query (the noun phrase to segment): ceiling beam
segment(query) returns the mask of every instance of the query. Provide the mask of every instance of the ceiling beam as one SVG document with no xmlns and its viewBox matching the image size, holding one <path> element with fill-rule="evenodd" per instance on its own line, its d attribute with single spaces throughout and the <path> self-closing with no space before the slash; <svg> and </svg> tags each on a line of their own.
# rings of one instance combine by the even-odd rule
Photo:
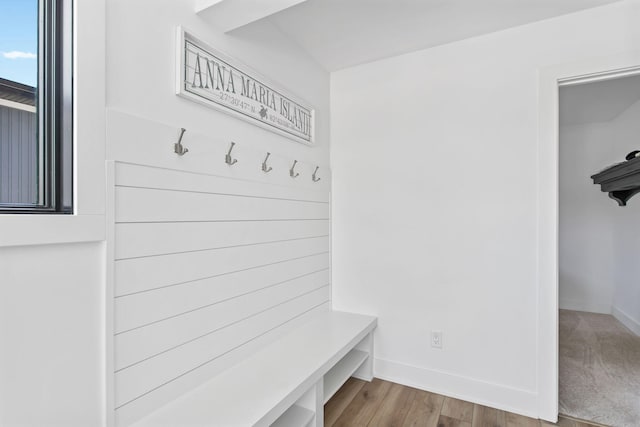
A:
<svg viewBox="0 0 640 427">
<path fill-rule="evenodd" d="M 308 0 L 198 0 L 196 3 L 196 8 L 195 12 L 216 27 L 226 33 L 295 5 Z"/>
</svg>

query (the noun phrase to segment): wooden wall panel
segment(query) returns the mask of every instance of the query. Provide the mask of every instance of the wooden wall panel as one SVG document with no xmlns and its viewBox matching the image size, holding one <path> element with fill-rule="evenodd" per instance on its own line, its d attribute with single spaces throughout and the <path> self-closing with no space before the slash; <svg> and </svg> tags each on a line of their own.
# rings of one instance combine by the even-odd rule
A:
<svg viewBox="0 0 640 427">
<path fill-rule="evenodd" d="M 218 357 L 243 345 L 261 335 L 286 323 L 296 316 L 323 304 L 329 300 L 330 296 L 329 287 L 325 286 L 315 291 L 280 305 L 276 309 L 259 313 L 243 321 L 235 323 L 227 327 L 149 359 L 129 369 L 125 369 L 116 373 L 115 381 L 116 387 L 116 403 L 117 407 L 124 405 L 150 391 L 167 384 L 179 377 L 213 361 Z"/>
<path fill-rule="evenodd" d="M 308 321 L 315 316 L 331 309 L 331 302 L 312 308 L 278 327 L 269 331 L 262 335 L 198 368 L 172 380 L 167 386 L 161 386 L 140 396 L 128 404 L 120 406 L 114 413 L 114 417 L 118 426 L 126 426 L 137 420 L 156 409 L 160 406 L 177 398 L 186 391 L 198 386 L 208 378 L 212 377 L 239 362 L 238 361 L 251 356 L 260 350 L 265 345 L 289 332 Z"/>
<path fill-rule="evenodd" d="M 169 222 L 202 221 L 234 221 L 261 220 L 265 221 L 303 219 L 328 219 L 330 215 L 330 208 L 328 203 L 254 197 L 192 192 L 176 190 L 153 189 L 133 187 L 116 187 L 116 202 L 121 208 L 116 211 L 116 222 Z"/>
<path fill-rule="evenodd" d="M 266 243 L 326 236 L 330 235 L 330 222 L 327 218 L 323 220 L 259 221 L 219 222 L 128 223 L 116 225 L 116 260 L 156 255 L 201 250 L 226 248 L 232 246 L 262 244 Z"/>
<path fill-rule="evenodd" d="M 314 238 L 256 245 L 172 254 L 116 261 L 115 266 L 115 276 L 116 280 L 115 295 L 119 296 L 171 286 L 181 285 L 188 282 L 236 272 L 277 263 L 281 264 L 292 260 L 328 252 L 330 248 L 330 237 L 325 237 Z"/>
<path fill-rule="evenodd" d="M 269 286 L 273 286 L 317 272 L 329 270 L 330 256 L 328 252 L 317 255 L 296 259 L 289 261 L 241 271 L 233 274 L 222 275 L 186 283 L 182 286 L 189 286 L 190 290 L 186 291 L 180 286 L 172 286 L 161 288 L 151 292 L 142 292 L 115 299 L 115 334 L 150 324 L 156 321 L 178 315 L 205 306 L 222 302 Z"/>
<path fill-rule="evenodd" d="M 330 196 L 325 187 L 312 188 L 308 183 L 284 185 L 132 164 L 116 163 L 110 169 L 112 208 L 109 244 L 113 323 L 112 327 L 113 357 L 108 365 L 113 367 L 113 408 L 118 425 L 126 425 L 247 356 L 248 352 L 274 339 L 314 313 L 329 309 L 331 296 L 330 249 Z"/>
<path fill-rule="evenodd" d="M 230 325 L 243 321 L 259 313 L 276 308 L 281 304 L 328 285 L 330 280 L 328 270 L 315 273 L 239 296 L 220 303 L 209 305 L 170 317 L 158 320 L 145 326 L 120 333 L 115 335 L 115 344 L 118 349 L 115 360 L 115 367 L 117 371 L 133 365 L 141 360 L 150 358 L 191 341 L 205 336 Z"/>
<path fill-rule="evenodd" d="M 116 186 L 126 186 L 142 188 L 152 188 L 178 190 L 182 190 L 191 192 L 249 196 L 264 198 L 312 201 L 330 203 L 329 193 L 323 185 L 321 190 L 313 189 L 299 181 L 292 181 L 293 185 L 287 185 L 250 180 L 172 169 L 118 162 L 116 166 Z"/>
</svg>

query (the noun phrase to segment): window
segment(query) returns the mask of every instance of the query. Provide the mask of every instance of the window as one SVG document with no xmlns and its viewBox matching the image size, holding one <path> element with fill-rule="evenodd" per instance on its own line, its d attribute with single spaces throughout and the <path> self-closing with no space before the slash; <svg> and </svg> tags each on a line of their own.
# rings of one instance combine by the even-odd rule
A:
<svg viewBox="0 0 640 427">
<path fill-rule="evenodd" d="M 70 0 L 0 0 L 0 213 L 72 213 L 73 194 L 72 145 L 72 29 Z"/>
</svg>

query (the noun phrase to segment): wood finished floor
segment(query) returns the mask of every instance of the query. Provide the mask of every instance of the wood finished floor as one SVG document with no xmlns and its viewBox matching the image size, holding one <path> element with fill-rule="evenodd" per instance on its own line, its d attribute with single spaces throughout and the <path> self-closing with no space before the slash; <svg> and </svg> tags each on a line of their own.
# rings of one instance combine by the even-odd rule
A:
<svg viewBox="0 0 640 427">
<path fill-rule="evenodd" d="M 561 419 L 558 424 L 554 424 L 435 394 L 378 379 L 368 382 L 351 378 L 333 397 L 325 406 L 325 426 L 364 427 L 398 427 L 402 426 L 439 427 L 546 427 L 555 425 L 565 427 L 589 427 L 593 425 L 565 418 Z"/>
</svg>

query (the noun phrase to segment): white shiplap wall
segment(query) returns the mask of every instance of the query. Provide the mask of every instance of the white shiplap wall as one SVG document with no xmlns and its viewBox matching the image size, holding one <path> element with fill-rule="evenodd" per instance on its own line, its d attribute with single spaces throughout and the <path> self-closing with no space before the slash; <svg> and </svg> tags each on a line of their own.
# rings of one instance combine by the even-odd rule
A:
<svg viewBox="0 0 640 427">
<path fill-rule="evenodd" d="M 115 161 L 109 168 L 111 217 L 109 221 L 108 264 L 110 303 L 109 368 L 112 372 L 110 404 L 115 425 L 127 425 L 237 362 L 260 346 L 276 338 L 315 314 L 330 309 L 330 194 L 326 185 L 313 186 L 291 178 L 289 184 L 273 183 Z"/>
</svg>

